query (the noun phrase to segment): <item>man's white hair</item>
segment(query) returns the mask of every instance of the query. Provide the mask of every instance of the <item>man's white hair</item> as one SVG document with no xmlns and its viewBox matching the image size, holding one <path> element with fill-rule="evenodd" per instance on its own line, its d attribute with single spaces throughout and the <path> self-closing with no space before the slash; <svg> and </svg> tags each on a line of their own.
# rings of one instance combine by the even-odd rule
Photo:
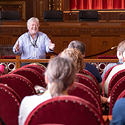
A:
<svg viewBox="0 0 125 125">
<path fill-rule="evenodd" d="M 31 17 L 27 22 L 27 30 L 28 28 L 28 27 L 31 22 L 37 22 L 37 23 L 39 27 L 39 19 L 35 17 Z"/>
</svg>

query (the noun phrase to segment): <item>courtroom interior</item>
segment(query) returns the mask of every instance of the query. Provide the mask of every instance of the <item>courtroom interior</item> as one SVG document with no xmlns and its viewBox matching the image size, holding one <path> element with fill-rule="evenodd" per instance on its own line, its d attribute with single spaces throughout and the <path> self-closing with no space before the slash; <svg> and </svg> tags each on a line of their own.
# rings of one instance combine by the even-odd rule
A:
<svg viewBox="0 0 125 125">
<path fill-rule="evenodd" d="M 125 98 L 124 77 L 125 70 L 123 67 L 125 60 L 124 46 L 125 38 L 125 0 L 0 0 L 0 94 L 0 100 L 1 100 L 5 101 L 5 105 L 8 106 L 5 98 L 2 98 L 2 94 L 11 101 L 14 97 L 15 102 L 10 102 L 10 106 L 15 106 L 10 110 L 8 112 L 9 117 L 4 113 L 5 107 L 0 101 L 0 107 L 4 107 L 4 109 L 0 108 L 0 125 L 24 125 L 18 119 L 19 111 L 22 99 L 26 96 L 40 95 L 46 92 L 48 85 L 46 83 L 46 73 L 47 67 L 54 58 L 58 56 L 69 47 L 70 43 L 74 41 L 74 46 L 71 47 L 75 49 L 78 44 L 81 46 L 85 46 L 84 51 L 81 55 L 83 63 L 86 64 L 82 71 L 77 71 L 75 77 L 76 80 L 73 85 L 73 89 L 69 88 L 67 94 L 78 97 L 65 97 L 67 95 L 62 92 L 63 97 L 53 97 L 48 101 L 39 105 L 33 110 L 25 121 L 25 125 L 33 125 L 37 124 L 46 125 L 83 125 L 82 121 L 87 125 L 91 124 L 114 125 L 115 118 L 113 112 L 120 117 L 120 113 L 117 113 L 116 106 L 113 110 L 114 105 L 117 106 L 119 102 L 116 101 L 121 99 L 121 108 L 123 104 L 121 98 Z M 26 46 L 22 45 L 21 40 L 23 41 L 21 36 L 27 33 L 28 35 L 26 41 L 29 40 L 34 48 L 38 42 L 40 34 L 44 33 L 45 41 L 43 49 L 39 50 L 45 53 L 43 58 L 37 58 L 36 52 L 32 53 L 33 57 L 26 57 L 24 53 L 18 54 L 18 51 L 22 51 Z M 32 43 L 32 36 L 29 31 L 33 29 L 28 25 L 33 22 L 34 22 L 35 27 L 40 33 L 35 36 L 35 44 Z M 67 120 L 59 118 L 53 122 L 53 119 L 57 118 L 59 114 L 58 113 L 62 113 L 63 118 L 66 114 Z M 107 90 L 105 90 L 107 79 L 110 79 Z M 5 90 L 13 97 L 11 98 L 1 90 Z M 80 107 L 82 105 L 81 109 L 85 111 L 83 112 L 78 108 L 78 110 L 73 108 L 75 107 Z M 77 115 L 71 115 L 73 110 L 77 112 Z M 40 115 L 44 119 L 41 123 Z M 14 118 L 8 121 L 11 117 L 10 113 Z M 61 110 L 58 101 L 63 108 Z M 52 111 L 58 110 L 59 109 L 56 114 Z M 46 113 L 50 110 L 50 116 Z M 81 115 L 83 115 L 83 119 L 81 120 Z M 80 99 L 84 97 L 84 101 Z M 63 101 L 67 103 L 67 105 L 63 103 Z M 71 108 L 67 109 L 68 105 Z M 66 108 L 69 112 L 66 113 Z M 89 122 L 88 118 L 92 119 Z M 72 118 L 70 120 L 69 114 Z M 26 66 L 22 65 L 23 62 Z M 22 83 L 22 86 L 18 85 Z M 45 117 L 51 117 L 53 118 L 47 118 Z M 83 120 L 85 116 L 86 120 Z M 86 97 L 81 96 L 82 94 Z M 90 102 L 94 105 L 89 104 Z M 29 52 L 33 50 L 29 50 Z M 124 120 L 124 116 L 122 116 Z"/>
</svg>

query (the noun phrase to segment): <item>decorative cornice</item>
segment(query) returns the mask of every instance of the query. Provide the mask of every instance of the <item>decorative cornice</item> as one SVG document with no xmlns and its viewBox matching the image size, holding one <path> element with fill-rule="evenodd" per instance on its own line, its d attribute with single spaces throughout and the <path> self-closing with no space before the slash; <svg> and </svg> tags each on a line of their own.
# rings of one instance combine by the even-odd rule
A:
<svg viewBox="0 0 125 125">
<path fill-rule="evenodd" d="M 85 28 L 87 27 L 77 27 L 79 28 L 75 27 L 74 28 L 72 27 L 50 27 L 46 26 L 48 27 L 40 27 L 40 31 L 41 31 L 49 35 L 60 35 L 58 36 L 67 35 L 98 35 L 102 36 L 107 35 L 105 36 L 113 35 L 111 36 L 116 35 L 124 35 L 125 33 L 125 27 L 117 27 L 119 28 L 115 27 L 117 28 L 108 27 L 102 28 L 98 27 L 100 28 L 91 27 Z M 25 27 L 1 27 L 0 30 L 1 34 L 13 34 L 20 35 L 24 33 L 25 32 L 27 32 L 27 28 Z"/>
</svg>

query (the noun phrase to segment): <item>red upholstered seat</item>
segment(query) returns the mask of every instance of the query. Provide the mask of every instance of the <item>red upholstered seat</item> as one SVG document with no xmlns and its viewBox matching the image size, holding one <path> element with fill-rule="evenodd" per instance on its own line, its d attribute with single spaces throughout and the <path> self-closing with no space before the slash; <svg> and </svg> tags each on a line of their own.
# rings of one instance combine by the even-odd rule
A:
<svg viewBox="0 0 125 125">
<path fill-rule="evenodd" d="M 125 98 L 125 90 L 121 92 L 117 99 L 117 100 L 121 98 Z"/>
<path fill-rule="evenodd" d="M 33 69 L 29 68 L 21 68 L 17 69 L 11 72 L 11 74 L 17 74 L 21 75 L 25 77 L 29 80 L 31 81 L 34 86 L 37 85 L 44 87 L 46 87 L 46 85 L 43 78 L 40 73 Z"/>
<path fill-rule="evenodd" d="M 97 59 L 118 59 L 117 56 L 118 55 L 99 55 L 98 54 Z"/>
<path fill-rule="evenodd" d="M 7 125 L 18 125 L 18 119 L 19 109 L 20 103 L 21 101 L 19 97 L 15 91 L 9 87 L 4 85 L 5 84 L 0 83 L 0 116 L 5 123 Z"/>
<path fill-rule="evenodd" d="M 87 70 L 83 69 L 83 70 L 79 72 L 79 73 L 90 76 L 95 82 L 98 86 L 98 81 L 97 80 L 93 74 Z"/>
<path fill-rule="evenodd" d="M 26 65 L 20 68 L 30 68 L 35 70 L 39 72 L 43 78 L 44 79 L 45 68 L 39 65 L 35 64 L 30 64 Z"/>
<path fill-rule="evenodd" d="M 92 92 L 94 91 L 85 85 L 80 83 L 76 83 L 76 81 L 72 86 L 72 87 L 68 89 L 68 94 L 70 95 L 77 96 L 84 99 L 88 101 L 96 107 L 100 113 L 101 114 L 102 114 L 102 110 L 101 101 L 100 101 L 95 93 L 96 92 Z"/>
<path fill-rule="evenodd" d="M 36 94 L 36 92 L 32 83 L 26 78 L 20 75 L 16 74 L 5 74 L 7 75 L 0 76 L 0 81 L 5 84 L 6 84 L 14 90 L 20 97 L 22 99 L 26 96 Z"/>
<path fill-rule="evenodd" d="M 86 76 L 82 74 L 78 74 L 78 72 L 75 77 L 76 77 L 76 82 L 82 83 L 83 84 L 87 86 L 94 91 L 97 96 L 99 99 L 100 101 L 100 93 L 99 88 L 95 82 L 93 80 Z"/>
<path fill-rule="evenodd" d="M 46 65 L 48 64 L 44 63 L 45 64 L 37 63 L 31 63 L 31 65 L 34 64 L 40 66 L 45 70 L 46 70 Z"/>
<path fill-rule="evenodd" d="M 16 55 L 6 55 L 2 57 L 4 58 L 2 59 L 16 59 Z"/>
<path fill-rule="evenodd" d="M 125 76 L 125 69 L 118 71 L 111 79 L 109 83 L 108 90 L 108 98 L 110 95 L 111 91 L 113 87 L 117 82 L 118 80 Z"/>
<path fill-rule="evenodd" d="M 55 123 L 57 124 L 74 125 L 84 125 L 82 124 L 89 125 L 103 125 L 105 124 L 103 119 L 102 117 L 96 108 L 89 102 L 81 98 L 75 96 L 71 96 L 67 95 L 68 96 L 61 96 L 55 97 L 42 103 L 35 108 L 29 115 L 24 125 L 29 125 L 46 124 L 51 124 Z"/>
<path fill-rule="evenodd" d="M 108 76 L 111 71 L 115 66 L 114 66 L 110 68 L 109 68 L 105 74 L 103 78 L 104 83 L 105 81 L 106 80 Z"/>
<path fill-rule="evenodd" d="M 102 85 L 103 97 L 104 95 L 104 84 L 107 78 L 111 71 L 115 66 L 114 66 L 110 68 L 109 68 L 105 74 L 103 78 L 103 80 L 102 83 L 103 81 Z"/>
<path fill-rule="evenodd" d="M 123 77 L 119 80 L 118 79 L 117 84 L 116 82 L 111 91 L 110 97 L 111 95 L 110 103 L 109 114 L 112 115 L 112 109 L 118 97 L 125 89 L 125 76 Z"/>
</svg>

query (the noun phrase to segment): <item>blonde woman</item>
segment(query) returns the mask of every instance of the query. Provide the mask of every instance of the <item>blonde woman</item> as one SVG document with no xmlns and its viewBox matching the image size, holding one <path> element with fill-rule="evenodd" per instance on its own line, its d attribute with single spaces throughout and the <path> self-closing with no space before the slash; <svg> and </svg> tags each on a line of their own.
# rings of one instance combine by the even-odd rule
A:
<svg viewBox="0 0 125 125">
<path fill-rule="evenodd" d="M 75 67 L 76 65 L 77 71 L 78 72 L 84 69 L 85 68 L 85 64 L 83 59 L 82 54 L 78 49 L 72 48 L 68 48 L 64 50 L 60 55 L 62 57 L 67 57 L 71 59 L 74 63 Z"/>
<path fill-rule="evenodd" d="M 75 67 L 76 65 L 77 71 L 78 72 L 84 69 L 85 67 L 85 63 L 84 62 L 82 53 L 77 49 L 75 48 L 67 48 L 59 55 L 62 57 L 67 57 L 71 59 L 74 63 Z M 100 94 L 101 102 L 102 103 L 109 103 L 109 102 L 108 98 L 104 97 L 103 98 Z M 91 78 L 88 76 L 87 76 L 87 77 Z M 77 82 L 77 79 L 76 80 Z"/>
</svg>

